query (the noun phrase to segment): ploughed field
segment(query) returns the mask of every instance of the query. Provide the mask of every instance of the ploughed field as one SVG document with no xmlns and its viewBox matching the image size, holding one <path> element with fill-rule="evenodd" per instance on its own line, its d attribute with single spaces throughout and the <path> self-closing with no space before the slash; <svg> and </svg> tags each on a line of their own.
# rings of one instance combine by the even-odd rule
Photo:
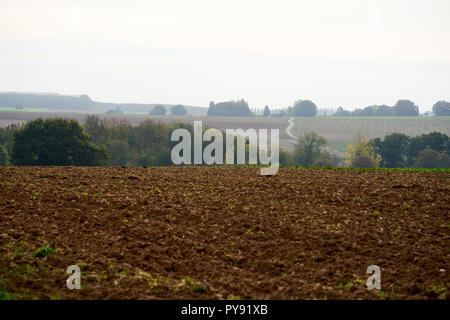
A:
<svg viewBox="0 0 450 320">
<path fill-rule="evenodd" d="M 450 173 L 314 169 L 281 169 L 276 176 L 260 176 L 257 168 L 206 167 L 134 168 L 78 167 L 0 167 L 0 298 L 15 299 L 328 299 L 448 299 L 450 279 Z M 366 268 L 377 264 L 381 269 L 381 290 L 368 290 Z M 77 264 L 81 269 L 81 289 L 68 290 L 66 268 Z"/>
</svg>

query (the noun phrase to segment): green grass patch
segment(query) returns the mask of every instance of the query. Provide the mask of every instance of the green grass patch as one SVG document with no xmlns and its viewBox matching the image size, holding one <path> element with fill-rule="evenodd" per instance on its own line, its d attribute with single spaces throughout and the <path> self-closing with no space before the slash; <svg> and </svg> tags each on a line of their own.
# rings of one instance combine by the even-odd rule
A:
<svg viewBox="0 0 450 320">
<path fill-rule="evenodd" d="M 195 293 L 201 294 L 206 292 L 205 288 L 204 288 L 201 286 L 197 285 L 193 287 L 192 291 Z"/>
<path fill-rule="evenodd" d="M 34 252 L 33 255 L 34 258 L 43 258 L 52 254 L 56 253 L 56 250 L 52 248 L 49 246 L 44 246 L 42 247 L 41 247 Z"/>
<path fill-rule="evenodd" d="M 48 109 L 42 108 L 30 108 L 26 107 L 26 108 L 19 109 L 12 107 L 0 107 L 0 112 L 44 112 Z"/>
<path fill-rule="evenodd" d="M 21 296 L 21 295 L 17 293 L 13 293 L 9 292 L 8 291 L 4 289 L 0 289 L 0 300 L 16 300 L 22 297 Z"/>
</svg>

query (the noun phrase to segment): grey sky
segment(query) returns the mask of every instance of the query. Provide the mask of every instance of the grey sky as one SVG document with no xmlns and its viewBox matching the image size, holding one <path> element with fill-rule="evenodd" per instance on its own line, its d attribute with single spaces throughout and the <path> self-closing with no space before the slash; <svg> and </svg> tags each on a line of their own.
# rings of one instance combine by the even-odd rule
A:
<svg viewBox="0 0 450 320">
<path fill-rule="evenodd" d="M 68 94 L 89 94 L 93 100 L 123 102 L 178 103 L 207 106 L 210 100 L 219 101 L 244 98 L 249 101 L 250 107 L 262 108 L 266 104 L 274 108 L 290 106 L 297 98 L 314 100 L 322 109 L 341 106 L 350 109 L 375 104 L 393 104 L 399 99 L 411 99 L 419 105 L 421 111 L 430 110 L 433 103 L 443 99 L 450 100 L 450 0 L 328 0 L 310 1 L 288 0 L 233 0 L 93 1 L 0 0 L 0 91 L 38 91 Z"/>
</svg>

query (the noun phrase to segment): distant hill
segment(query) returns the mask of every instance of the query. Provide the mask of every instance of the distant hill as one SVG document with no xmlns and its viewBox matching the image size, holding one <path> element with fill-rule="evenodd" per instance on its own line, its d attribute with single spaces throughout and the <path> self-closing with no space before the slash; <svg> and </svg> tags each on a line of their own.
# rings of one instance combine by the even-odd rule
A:
<svg viewBox="0 0 450 320">
<path fill-rule="evenodd" d="M 40 108 L 56 110 L 91 112 L 102 113 L 112 109 L 119 109 L 125 112 L 130 112 L 149 113 L 152 108 L 157 104 L 121 103 L 103 102 L 92 101 L 89 96 L 85 95 L 72 96 L 47 93 L 36 93 L 0 92 L 0 108 L 15 108 L 19 109 L 28 108 Z M 189 106 L 185 106 L 188 114 L 195 115 L 206 115 L 208 109 L 204 107 Z M 170 112 L 170 108 L 175 105 L 169 104 L 162 105 L 166 108 L 168 115 Z"/>
</svg>

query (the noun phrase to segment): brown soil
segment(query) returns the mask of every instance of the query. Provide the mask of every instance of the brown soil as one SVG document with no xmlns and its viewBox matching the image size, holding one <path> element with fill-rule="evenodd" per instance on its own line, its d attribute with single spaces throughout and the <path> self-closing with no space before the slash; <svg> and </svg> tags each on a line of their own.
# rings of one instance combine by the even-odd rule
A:
<svg viewBox="0 0 450 320">
<path fill-rule="evenodd" d="M 217 167 L 124 168 L 42 167 L 0 167 L 0 298 L 77 299 L 340 299 L 448 299 L 450 279 L 450 173 L 304 169 L 281 169 L 275 177 L 260 176 L 258 169 Z M 82 268 L 81 290 L 70 290 L 66 287 L 67 267 L 75 264 Z M 365 283 L 369 275 L 365 271 L 370 264 L 381 267 L 381 290 L 368 290 Z M 40 258 L 33 256 L 37 249 L 48 245 L 57 252 Z"/>
</svg>

